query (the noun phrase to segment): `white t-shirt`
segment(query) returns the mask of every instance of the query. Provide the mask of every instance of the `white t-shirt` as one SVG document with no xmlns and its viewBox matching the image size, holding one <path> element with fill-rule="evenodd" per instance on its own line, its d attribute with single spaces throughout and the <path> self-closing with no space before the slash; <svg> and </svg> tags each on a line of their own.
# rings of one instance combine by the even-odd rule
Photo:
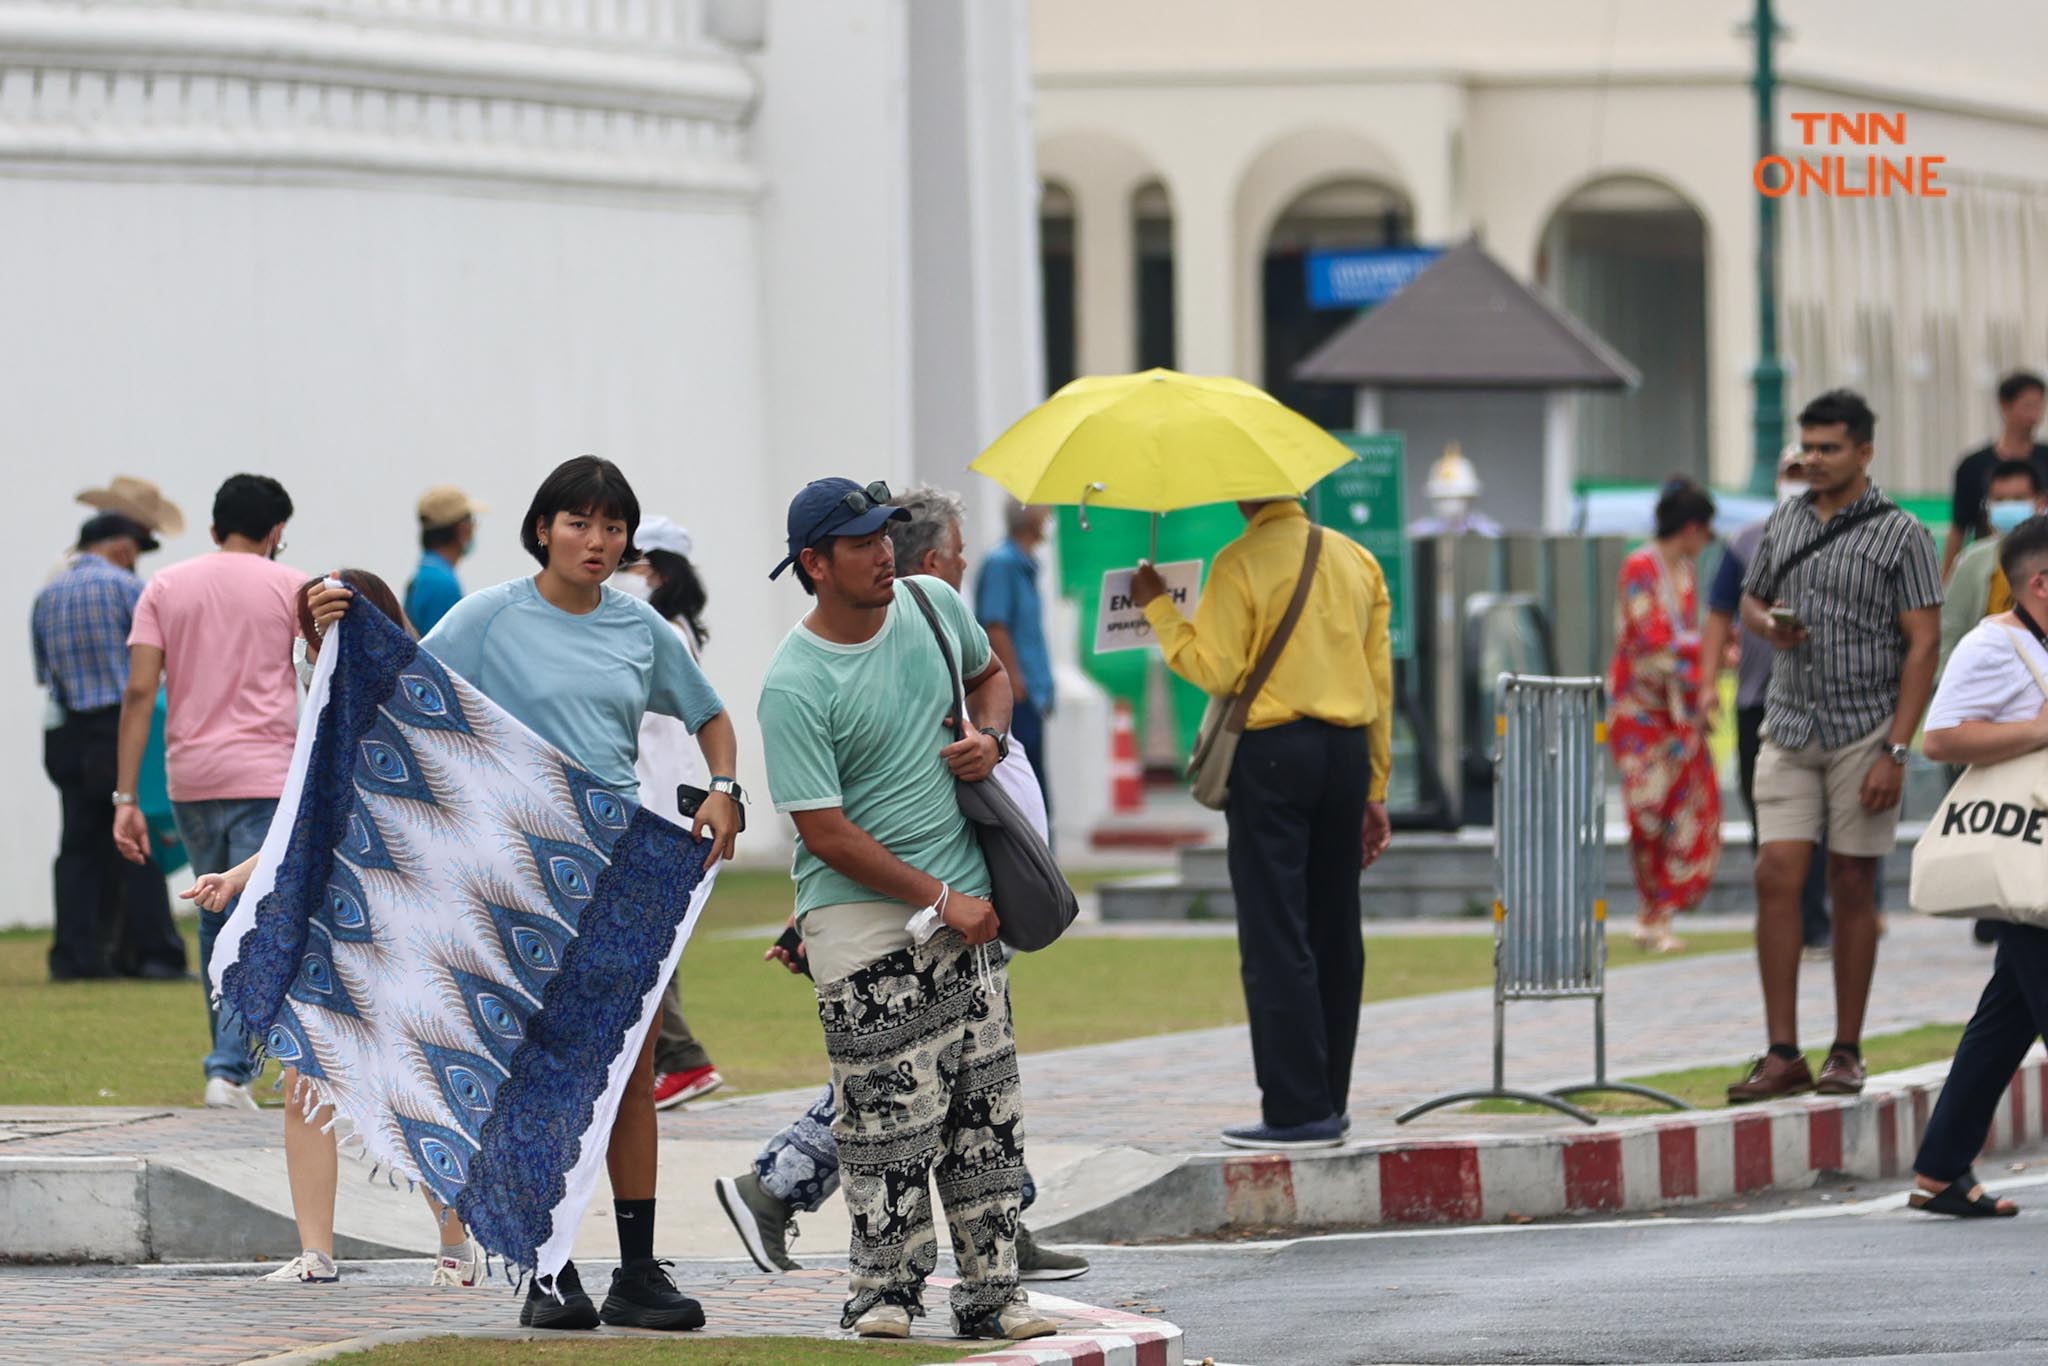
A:
<svg viewBox="0 0 2048 1366">
<path fill-rule="evenodd" d="M 1967 721 L 2019 722 L 2034 718 L 2048 699 L 2027 663 L 2028 659 L 2048 677 L 2048 652 L 2022 627 L 2009 627 L 1989 618 L 1971 629 L 1958 643 L 1941 678 L 1924 723 L 1924 731 L 1946 730 Z M 2027 653 L 2025 660 L 2015 648 L 2016 644 Z"/>
<path fill-rule="evenodd" d="M 683 721 L 650 710 L 640 722 L 636 768 L 642 805 L 688 830 L 691 822 L 682 816 L 675 796 L 678 783 L 702 789 L 707 787 L 711 774 L 698 742 Z M 697 641 L 685 623 L 672 620 L 669 624 L 693 660 L 700 659 Z"/>
</svg>

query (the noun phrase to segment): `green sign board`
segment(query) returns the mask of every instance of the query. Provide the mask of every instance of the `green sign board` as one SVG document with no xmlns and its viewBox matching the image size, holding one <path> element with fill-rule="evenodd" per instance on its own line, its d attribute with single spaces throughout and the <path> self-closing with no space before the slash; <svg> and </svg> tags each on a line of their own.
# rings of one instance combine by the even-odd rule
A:
<svg viewBox="0 0 2048 1366">
<path fill-rule="evenodd" d="M 1411 657 L 1413 634 L 1410 551 L 1404 528 L 1405 508 L 1403 482 L 1405 447 L 1403 433 L 1333 432 L 1357 457 L 1318 483 L 1311 495 L 1311 509 L 1318 522 L 1346 533 L 1373 554 L 1383 569 L 1391 601 L 1390 636 L 1394 658 Z"/>
</svg>

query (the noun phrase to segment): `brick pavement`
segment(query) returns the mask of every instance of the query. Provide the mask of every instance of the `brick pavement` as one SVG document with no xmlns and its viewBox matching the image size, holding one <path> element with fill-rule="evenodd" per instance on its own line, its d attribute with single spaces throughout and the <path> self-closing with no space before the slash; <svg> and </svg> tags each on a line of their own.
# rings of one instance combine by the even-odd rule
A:
<svg viewBox="0 0 2048 1366">
<path fill-rule="evenodd" d="M 336 1286 L 296 1287 L 264 1283 L 248 1268 L 229 1273 L 166 1269 L 124 1269 L 92 1273 L 0 1268 L 0 1365 L 43 1366 L 58 1362 L 94 1362 L 114 1366 L 204 1366 L 245 1362 L 396 1330 L 517 1336 L 518 1297 L 503 1283 L 469 1290 L 435 1289 L 424 1284 L 427 1268 L 423 1262 L 396 1274 L 418 1276 L 406 1283 L 383 1271 L 373 1275 L 349 1274 Z M 688 1267 L 679 1272 L 677 1281 L 706 1307 L 706 1337 L 851 1337 L 837 1327 L 846 1283 L 843 1270 L 809 1270 L 775 1276 Z M 965 1345 L 952 1337 L 940 1279 L 926 1295 L 931 1312 L 918 1325 L 917 1340 L 937 1348 Z M 1103 1328 L 1100 1312 L 1064 1300 L 1050 1312 L 1070 1334 Z M 585 1285 L 599 1291 L 610 1268 L 593 1264 L 585 1270 Z M 576 1340 L 599 1336 L 677 1336 L 606 1327 Z"/>
<path fill-rule="evenodd" d="M 1258 1117 L 1247 1030 L 1233 1027 L 1031 1055 L 1022 1060 L 1028 1131 L 1033 1140 L 1084 1145 L 1126 1145 L 1163 1153 L 1215 1150 L 1218 1129 Z M 1355 1138 L 1513 1128 L 1573 1127 L 1573 1120 L 1437 1113 L 1399 1130 L 1391 1120 L 1409 1104 L 1441 1092 L 1485 1085 L 1491 1074 L 1491 990 L 1481 989 L 1365 1005 L 1350 1102 Z M 1748 952 L 1705 955 L 1668 962 L 1647 961 L 1631 947 L 1616 947 L 1609 979 L 1609 1075 L 1615 1078 L 1724 1062 L 1733 1070 L 1764 1045 L 1754 958 Z M 1881 948 L 1866 1034 L 1968 1019 L 1991 968 L 1991 954 L 1971 941 L 1968 923 L 1894 914 Z M 1592 1005 L 1582 1001 L 1510 1005 L 1506 1070 L 1510 1085 L 1542 1087 L 1591 1079 Z M 799 1091 L 702 1104 L 664 1121 L 664 1135 L 727 1138 L 766 1137 L 808 1103 L 812 1091 Z M 1802 964 L 1800 1018 L 1804 1045 L 1821 1048 L 1834 1036 L 1831 964 Z M 1372 991 L 1371 947 L 1368 940 L 1367 993 Z"/>
</svg>

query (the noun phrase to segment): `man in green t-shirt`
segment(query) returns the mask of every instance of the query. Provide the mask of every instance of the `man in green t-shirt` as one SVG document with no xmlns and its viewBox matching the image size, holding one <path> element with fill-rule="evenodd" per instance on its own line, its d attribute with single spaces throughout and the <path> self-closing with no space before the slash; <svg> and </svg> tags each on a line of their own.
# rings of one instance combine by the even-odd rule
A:
<svg viewBox="0 0 2048 1366">
<path fill-rule="evenodd" d="M 790 567 L 815 605 L 784 641 L 768 667 L 758 708 L 773 802 L 797 824 L 797 913 L 840 1104 L 833 1125 L 851 1222 L 850 1289 L 841 1324 L 866 1337 L 907 1337 L 937 1255 L 927 1184 L 935 1175 L 961 1273 L 949 1299 L 958 1335 L 1012 1339 L 1055 1333 L 1018 1288 L 1016 1247 L 1023 1169 L 1021 1100 L 1002 955 L 991 946 L 999 928 L 987 866 L 955 798 L 955 780 L 985 780 L 1006 752 L 1012 696 L 1008 677 L 958 593 L 934 578 L 898 582 L 888 524 L 904 518 L 884 485 L 829 478 L 806 486 L 788 509 L 788 555 L 770 577 Z M 960 707 L 952 669 L 964 679 L 967 739 L 951 735 Z M 917 599 L 920 591 L 940 621 L 936 629 Z"/>
</svg>

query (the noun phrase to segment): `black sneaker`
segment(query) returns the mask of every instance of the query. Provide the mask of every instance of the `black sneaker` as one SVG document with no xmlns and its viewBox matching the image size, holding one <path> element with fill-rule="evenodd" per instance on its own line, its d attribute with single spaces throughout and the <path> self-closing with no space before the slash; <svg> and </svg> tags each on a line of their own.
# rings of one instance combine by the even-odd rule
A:
<svg viewBox="0 0 2048 1366">
<path fill-rule="evenodd" d="M 678 1291 L 666 1269 L 673 1263 L 654 1259 L 638 1259 L 614 1270 L 609 1293 L 598 1316 L 608 1325 L 663 1330 L 682 1330 L 702 1328 L 706 1322 L 701 1304 Z"/>
<path fill-rule="evenodd" d="M 518 1320 L 522 1327 L 562 1330 L 590 1330 L 599 1326 L 599 1314 L 582 1287 L 574 1262 L 566 1263 L 556 1279 L 556 1289 L 561 1299 L 541 1289 L 537 1283 L 531 1283 Z"/>
</svg>

